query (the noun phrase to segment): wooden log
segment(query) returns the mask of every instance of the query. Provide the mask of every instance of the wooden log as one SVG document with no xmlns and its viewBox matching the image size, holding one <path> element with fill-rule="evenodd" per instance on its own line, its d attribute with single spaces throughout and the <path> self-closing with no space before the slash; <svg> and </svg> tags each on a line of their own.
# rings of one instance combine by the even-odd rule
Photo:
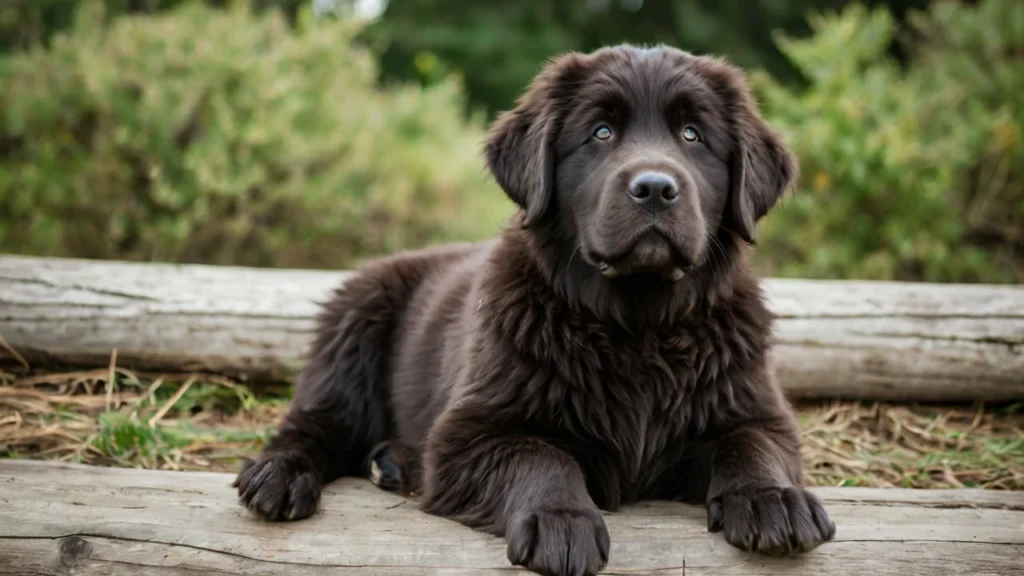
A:
<svg viewBox="0 0 1024 576">
<path fill-rule="evenodd" d="M 0 335 L 35 366 L 59 363 L 105 366 L 116 347 L 119 365 L 140 369 L 212 371 L 253 378 L 290 376 L 301 364 L 317 307 L 346 276 L 346 272 L 254 269 L 249 268 L 134 263 L 0 256 Z M 775 355 L 779 379 L 791 398 L 837 398 L 902 401 L 1006 401 L 1024 399 L 1024 286 L 956 285 L 766 279 L 765 290 L 772 309 L 777 315 Z"/>
<path fill-rule="evenodd" d="M 260 522 L 237 504 L 230 474 L 131 470 L 31 461 L 0 461 L 0 566 L 4 574 L 63 575 L 152 575 L 183 576 L 191 574 L 320 576 L 328 574 L 413 576 L 418 575 L 530 574 L 508 564 L 503 541 L 416 510 L 415 503 L 377 489 L 365 481 L 347 479 L 327 486 L 319 512 L 311 519 L 285 525 Z M 971 490 L 934 490 L 815 488 L 837 525 L 836 539 L 801 557 L 774 559 L 743 553 L 729 546 L 721 535 L 708 533 L 703 508 L 671 503 L 649 501 L 606 516 L 612 541 L 609 567 L 602 574 L 676 576 L 868 574 L 917 575 L 959 574 L 1007 576 L 1024 572 L 1024 493 Z"/>
</svg>

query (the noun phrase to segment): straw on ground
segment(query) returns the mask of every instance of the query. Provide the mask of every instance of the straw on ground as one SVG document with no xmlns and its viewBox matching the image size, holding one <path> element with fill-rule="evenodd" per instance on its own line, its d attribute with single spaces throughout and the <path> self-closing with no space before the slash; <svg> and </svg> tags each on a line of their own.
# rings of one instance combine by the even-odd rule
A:
<svg viewBox="0 0 1024 576">
<path fill-rule="evenodd" d="M 244 385 L 212 374 L 146 374 L 118 368 L 114 358 L 107 369 L 42 374 L 0 372 L 0 457 L 40 458 L 131 467 L 192 470 L 235 470 L 241 457 L 256 454 L 271 434 L 286 409 L 289 391 L 286 385 L 256 394 Z M 807 482 L 813 485 L 935 487 L 980 487 L 1024 491 L 1024 413 L 1020 404 L 1005 406 L 917 406 L 859 402 L 798 404 L 803 435 Z"/>
</svg>

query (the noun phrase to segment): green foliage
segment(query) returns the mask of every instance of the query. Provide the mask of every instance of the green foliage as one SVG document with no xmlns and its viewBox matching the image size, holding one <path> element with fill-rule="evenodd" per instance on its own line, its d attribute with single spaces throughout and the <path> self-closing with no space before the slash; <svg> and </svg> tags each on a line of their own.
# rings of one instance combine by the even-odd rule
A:
<svg viewBox="0 0 1024 576">
<path fill-rule="evenodd" d="M 0 3 L 0 52 L 23 49 L 49 42 L 55 34 L 68 30 L 73 24 L 78 6 L 93 0 L 7 0 Z M 128 14 L 149 14 L 173 9 L 183 3 L 197 0 L 104 0 L 104 13 L 107 20 Z M 301 5 L 308 5 L 310 0 L 245 0 L 254 10 L 279 9 L 293 22 Z M 202 0 L 208 5 L 218 7 L 230 5 L 233 0 Z"/>
<path fill-rule="evenodd" d="M 382 20 L 366 29 L 352 22 L 311 18 L 306 0 L 42 0 L 0 7 L 0 37 L 0 150 L 0 250 L 36 254 L 280 266 L 343 267 L 360 258 L 436 241 L 480 238 L 495 232 L 512 207 L 486 175 L 479 153 L 484 134 L 480 117 L 465 118 L 465 108 L 505 109 L 551 53 L 624 41 L 672 43 L 698 52 L 724 53 L 747 67 L 762 67 L 753 79 L 768 119 L 783 130 L 802 163 L 802 185 L 763 223 L 759 265 L 764 273 L 790 276 L 1000 282 L 1024 281 L 1024 2 L 988 0 L 971 9 L 959 2 L 935 2 L 928 13 L 904 12 L 924 0 L 884 2 L 891 10 L 859 7 L 810 19 L 811 38 L 796 39 L 805 7 L 848 2 L 667 0 L 488 3 L 442 0 L 392 2 Z M 790 32 L 770 47 L 764 37 L 772 27 Z M 376 83 L 381 76 L 411 83 Z"/>
<path fill-rule="evenodd" d="M 0 60 L 0 151 L 0 250 L 52 255 L 281 266 L 342 267 L 361 257 L 442 240 L 474 238 L 495 232 L 511 206 L 486 176 L 478 153 L 484 134 L 478 118 L 465 122 L 460 88 L 451 80 L 426 88 L 399 85 L 380 91 L 373 57 L 352 42 L 360 30 L 354 23 L 332 19 L 314 20 L 303 10 L 292 27 L 275 11 L 254 15 L 243 5 L 219 11 L 191 2 L 159 15 L 122 17 L 106 23 L 99 2 L 84 2 L 72 32 L 55 36 L 49 48 L 38 47 Z"/>
<path fill-rule="evenodd" d="M 905 71 L 885 53 L 897 32 L 892 18 L 886 10 L 853 6 L 838 14 L 811 18 L 814 35 L 806 40 L 781 36 L 778 45 L 811 82 L 807 90 L 792 90 L 761 74 L 754 77 L 767 117 L 783 131 L 802 164 L 802 184 L 764 224 L 760 263 L 766 273 L 812 277 L 1004 282 L 1024 281 L 1024 58 L 1024 3 L 1008 0 L 986 0 L 974 9 L 940 1 L 927 13 L 915 13 L 910 19 L 910 36 L 905 40 L 910 57 Z"/>
<path fill-rule="evenodd" d="M 745 67 L 762 67 L 784 81 L 798 81 L 794 69 L 772 43 L 771 31 L 780 29 L 792 34 L 806 34 L 805 13 L 810 9 L 839 8 L 851 0 L 517 0 L 513 2 L 481 2 L 477 0 L 398 0 L 389 2 L 383 15 L 368 31 L 367 38 L 382 51 L 381 72 L 385 80 L 438 82 L 453 74 L 464 77 L 469 107 L 491 113 L 507 108 L 548 57 L 563 50 L 588 50 L 619 42 L 650 43 L 666 42 L 694 52 L 723 54 Z M 55 33 L 69 28 L 75 6 L 86 0 L 15 0 L 0 3 L 0 52 L 48 42 Z M 301 8 L 315 4 L 336 6 L 343 12 L 351 12 L 357 0 L 242 0 L 255 9 L 277 8 L 294 22 Z M 172 9 L 188 0 L 105 0 L 110 19 L 124 14 L 154 14 Z M 876 0 L 872 3 L 888 5 L 900 20 L 908 8 L 924 6 L 928 0 Z M 231 4 L 230 0 L 201 0 L 208 5 L 218 7 Z"/>
<path fill-rule="evenodd" d="M 492 114 L 508 108 L 549 56 L 568 50 L 589 51 L 603 46 L 625 42 L 644 44 L 666 43 L 698 53 L 723 53 L 745 67 L 764 67 L 780 78 L 795 80 L 794 70 L 772 43 L 771 30 L 781 28 L 793 33 L 806 32 L 805 11 L 814 6 L 842 4 L 846 0 L 658 0 L 518 0 L 514 2 L 483 2 L 471 0 L 410 0 L 390 2 L 382 18 L 368 30 L 368 35 L 380 48 L 385 79 L 419 80 L 428 85 L 453 73 L 465 78 L 470 104 Z M 903 0 L 890 3 L 899 5 L 921 3 Z"/>
<path fill-rule="evenodd" d="M 148 426 L 146 422 L 120 412 L 104 412 L 98 416 L 98 430 L 90 439 L 91 446 L 102 454 L 117 461 L 138 457 L 150 459 L 163 452 L 188 445 L 188 441 L 172 431 Z"/>
</svg>

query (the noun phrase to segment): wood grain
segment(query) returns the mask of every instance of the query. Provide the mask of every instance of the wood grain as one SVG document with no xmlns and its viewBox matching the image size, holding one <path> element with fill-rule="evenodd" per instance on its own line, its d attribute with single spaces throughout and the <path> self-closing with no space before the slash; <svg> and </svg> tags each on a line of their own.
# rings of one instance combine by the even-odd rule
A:
<svg viewBox="0 0 1024 576">
<path fill-rule="evenodd" d="M 0 336 L 36 366 L 66 364 L 107 366 L 112 349 L 117 349 L 120 366 L 157 370 L 205 370 L 252 378 L 285 377 L 300 367 L 318 305 L 346 278 L 346 272 L 255 269 L 190 265 L 146 264 L 0 256 Z M 828 398 L 930 401 L 1018 400 L 1024 398 L 1024 286 L 953 285 L 766 279 L 766 297 L 777 316 L 775 364 L 782 384 L 791 398 Z"/>
<path fill-rule="evenodd" d="M 236 503 L 230 474 L 126 470 L 44 462 L 0 460 L 0 571 L 5 574 L 66 575 L 148 574 L 173 576 L 197 574 L 248 575 L 416 575 L 527 574 L 508 565 L 503 541 L 418 511 L 414 503 L 376 489 L 363 480 L 343 480 L 328 487 L 319 513 L 309 520 L 288 524 L 267 524 L 256 519 Z M 837 539 L 799 558 L 773 559 L 743 553 L 727 545 L 720 535 L 708 533 L 702 508 L 670 503 L 643 503 L 606 517 L 613 541 L 610 564 L 604 574 L 637 575 L 728 575 L 911 574 L 927 576 L 941 574 L 1024 574 L 1024 494 L 974 490 L 927 491 L 835 488 L 817 490 L 838 526 Z"/>
</svg>

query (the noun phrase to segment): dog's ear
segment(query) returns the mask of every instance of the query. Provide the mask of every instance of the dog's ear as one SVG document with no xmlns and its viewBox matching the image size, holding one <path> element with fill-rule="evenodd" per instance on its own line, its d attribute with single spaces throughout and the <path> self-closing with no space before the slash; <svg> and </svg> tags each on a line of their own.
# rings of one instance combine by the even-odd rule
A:
<svg viewBox="0 0 1024 576">
<path fill-rule="evenodd" d="M 542 219 L 551 204 L 555 189 L 555 158 L 554 143 L 567 88 L 582 70 L 582 59 L 580 54 L 569 53 L 550 61 L 535 78 L 526 92 L 517 102 L 515 107 L 499 116 L 491 129 L 485 148 L 488 167 L 505 193 L 525 211 L 524 226 L 529 226 Z"/>
<path fill-rule="evenodd" d="M 708 59 L 703 62 L 705 75 L 711 82 L 714 89 L 726 102 L 733 138 L 733 145 L 730 160 L 730 189 L 729 206 L 732 229 L 751 245 L 756 243 L 756 224 L 778 201 L 787 188 L 795 184 L 798 173 L 798 162 L 793 153 L 787 148 L 778 134 L 763 120 L 741 69 L 721 60 Z"/>
</svg>

